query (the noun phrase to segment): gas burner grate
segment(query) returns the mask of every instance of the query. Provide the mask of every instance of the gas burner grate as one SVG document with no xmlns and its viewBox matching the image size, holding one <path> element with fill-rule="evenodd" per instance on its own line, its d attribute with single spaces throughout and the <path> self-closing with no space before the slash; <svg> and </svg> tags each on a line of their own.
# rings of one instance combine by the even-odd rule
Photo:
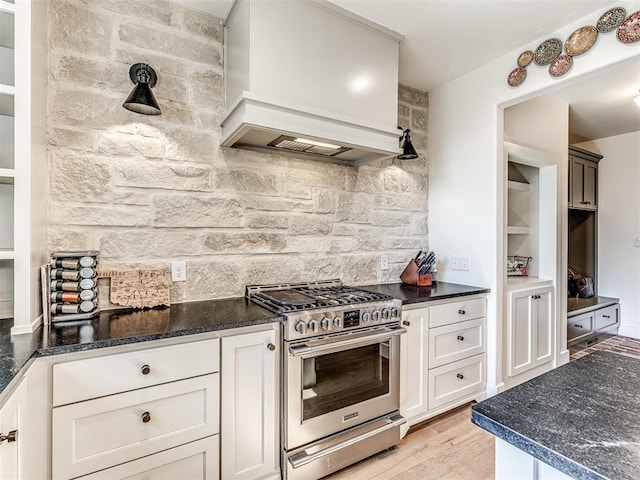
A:
<svg viewBox="0 0 640 480">
<path fill-rule="evenodd" d="M 247 286 L 247 298 L 274 312 L 283 314 L 288 313 L 362 303 L 390 300 L 394 298 L 389 295 L 373 292 L 352 287 L 343 286 L 339 280 L 331 281 L 297 284 L 254 286 Z"/>
</svg>

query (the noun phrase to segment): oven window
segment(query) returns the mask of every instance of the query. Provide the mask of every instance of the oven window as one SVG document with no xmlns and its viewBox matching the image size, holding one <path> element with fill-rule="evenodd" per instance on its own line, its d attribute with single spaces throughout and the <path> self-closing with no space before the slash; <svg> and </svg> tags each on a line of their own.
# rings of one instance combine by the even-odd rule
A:
<svg viewBox="0 0 640 480">
<path fill-rule="evenodd" d="M 381 396 L 389 393 L 389 343 L 385 342 L 304 359 L 303 364 L 303 421 Z"/>
</svg>

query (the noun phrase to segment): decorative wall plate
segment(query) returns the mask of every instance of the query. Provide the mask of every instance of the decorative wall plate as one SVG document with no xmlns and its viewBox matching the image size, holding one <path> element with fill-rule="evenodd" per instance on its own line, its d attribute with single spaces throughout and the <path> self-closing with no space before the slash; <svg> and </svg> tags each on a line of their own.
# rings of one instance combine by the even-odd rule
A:
<svg viewBox="0 0 640 480">
<path fill-rule="evenodd" d="M 532 62 L 534 53 L 530 50 L 529 50 L 522 52 L 518 57 L 517 62 L 518 66 L 522 67 L 526 67 L 527 66 Z"/>
<path fill-rule="evenodd" d="M 604 13 L 599 19 L 596 24 L 596 28 L 602 33 L 606 33 L 614 30 L 621 25 L 625 18 L 626 14 L 626 10 L 621 7 L 614 7 Z"/>
<path fill-rule="evenodd" d="M 513 87 L 518 86 L 522 84 L 526 78 L 527 73 L 526 68 L 519 66 L 510 72 L 507 80 L 509 85 Z"/>
<path fill-rule="evenodd" d="M 560 55 L 553 60 L 549 67 L 549 74 L 553 77 L 559 77 L 567 73 L 571 68 L 573 64 L 572 56 L 568 55 Z"/>
<path fill-rule="evenodd" d="M 640 40 L 640 10 L 635 12 L 628 16 L 618 28 L 617 33 L 617 39 L 621 42 L 627 44 L 634 43 Z"/>
<path fill-rule="evenodd" d="M 546 40 L 539 45 L 536 50 L 534 54 L 533 59 L 534 63 L 541 66 L 550 64 L 562 51 L 562 41 L 557 38 L 552 38 Z"/>
<path fill-rule="evenodd" d="M 575 56 L 583 54 L 589 50 L 592 47 L 596 40 L 598 35 L 598 30 L 592 26 L 583 26 L 572 33 L 566 41 L 564 47 L 565 51 L 568 55 Z"/>
</svg>

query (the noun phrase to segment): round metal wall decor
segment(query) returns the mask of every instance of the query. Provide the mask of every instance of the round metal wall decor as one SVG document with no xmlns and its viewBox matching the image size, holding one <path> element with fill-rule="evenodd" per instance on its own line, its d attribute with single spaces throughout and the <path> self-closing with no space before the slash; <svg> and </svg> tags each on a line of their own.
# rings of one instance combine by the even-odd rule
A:
<svg viewBox="0 0 640 480">
<path fill-rule="evenodd" d="M 562 51 L 562 41 L 557 38 L 552 38 L 546 40 L 539 45 L 534 53 L 533 60 L 536 65 L 542 66 L 550 64 Z"/>
<path fill-rule="evenodd" d="M 621 42 L 625 44 L 629 44 L 634 43 L 640 41 L 640 11 L 637 11 L 632 14 L 628 16 L 618 28 L 617 33 L 617 39 Z"/>
<path fill-rule="evenodd" d="M 598 30 L 592 26 L 583 26 L 572 33 L 566 41 L 564 47 L 565 51 L 568 55 L 575 56 L 583 54 L 589 50 L 594 44 L 598 35 Z"/>
<path fill-rule="evenodd" d="M 553 60 L 549 67 L 549 74 L 553 77 L 559 77 L 567 73 L 571 68 L 573 64 L 573 58 L 569 55 L 560 55 Z"/>
<path fill-rule="evenodd" d="M 507 80 L 509 85 L 513 87 L 518 86 L 522 84 L 526 78 L 527 73 L 526 68 L 519 66 L 510 72 Z"/>
<path fill-rule="evenodd" d="M 519 67 L 526 67 L 532 62 L 534 54 L 531 50 L 528 50 L 523 52 L 518 56 L 517 63 Z"/>
<path fill-rule="evenodd" d="M 602 33 L 606 33 L 610 32 L 614 30 L 620 26 L 624 20 L 626 16 L 626 10 L 621 7 L 614 7 L 604 13 L 599 19 L 596 24 L 598 31 Z"/>
</svg>

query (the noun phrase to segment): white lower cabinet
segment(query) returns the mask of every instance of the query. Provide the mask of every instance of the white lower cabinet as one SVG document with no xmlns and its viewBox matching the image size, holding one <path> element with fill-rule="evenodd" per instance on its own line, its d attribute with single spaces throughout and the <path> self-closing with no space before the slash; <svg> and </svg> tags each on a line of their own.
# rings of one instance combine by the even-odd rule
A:
<svg viewBox="0 0 640 480">
<path fill-rule="evenodd" d="M 400 412 L 407 420 L 407 425 L 411 426 L 476 398 L 484 397 L 486 387 L 486 298 L 477 296 L 455 299 L 403 308 L 402 322 L 407 331 L 401 341 L 401 379 Z"/>
<path fill-rule="evenodd" d="M 148 456 L 82 477 L 82 479 L 93 480 L 193 480 L 219 479 L 219 434 L 209 437 Z"/>
<path fill-rule="evenodd" d="M 554 331 L 553 294 L 553 287 L 549 286 L 509 292 L 507 345 L 508 369 L 508 377 L 514 377 L 553 360 Z"/>
<path fill-rule="evenodd" d="M 25 378 L 22 378 L 19 384 L 0 409 L 0 434 L 2 438 L 9 437 L 0 442 L 0 479 L 19 479 L 24 478 L 24 462 L 28 454 L 24 440 L 22 436 L 26 412 L 27 383 Z"/>
<path fill-rule="evenodd" d="M 69 479 L 91 474 L 98 478 L 186 478 L 219 479 L 218 442 L 220 407 L 219 338 L 204 341 L 157 347 L 149 347 L 123 353 L 115 353 L 109 349 L 81 360 L 71 353 L 69 362 L 57 362 L 52 368 L 54 407 L 52 411 L 52 478 Z M 171 476 L 170 472 L 182 472 L 186 473 Z"/>
<path fill-rule="evenodd" d="M 280 353 L 276 330 L 269 330 L 226 337 L 222 339 L 221 354 L 221 477 L 225 480 L 253 480 L 267 478 L 279 478 L 279 360 Z"/>
</svg>

